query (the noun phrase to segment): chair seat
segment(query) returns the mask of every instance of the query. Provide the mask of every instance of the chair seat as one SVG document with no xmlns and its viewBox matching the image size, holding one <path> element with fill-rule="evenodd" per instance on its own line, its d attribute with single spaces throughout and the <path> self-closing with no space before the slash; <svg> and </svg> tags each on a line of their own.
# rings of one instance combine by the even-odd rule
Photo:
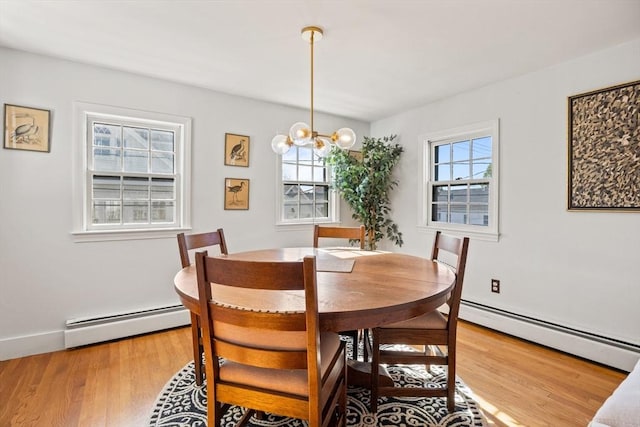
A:
<svg viewBox="0 0 640 427">
<path fill-rule="evenodd" d="M 306 397 L 309 391 L 307 369 L 294 369 L 286 370 L 262 368 L 258 367 L 245 365 L 229 361 L 225 361 L 220 367 L 220 380 L 276 391 L 282 391 Z M 321 377 L 324 377 L 331 364 L 335 356 L 340 350 L 340 338 L 338 334 L 327 332 L 321 334 Z"/>
<path fill-rule="evenodd" d="M 417 329 L 440 330 L 447 330 L 447 319 L 443 314 L 436 310 L 425 314 L 408 320 L 380 326 L 379 329 Z"/>
</svg>

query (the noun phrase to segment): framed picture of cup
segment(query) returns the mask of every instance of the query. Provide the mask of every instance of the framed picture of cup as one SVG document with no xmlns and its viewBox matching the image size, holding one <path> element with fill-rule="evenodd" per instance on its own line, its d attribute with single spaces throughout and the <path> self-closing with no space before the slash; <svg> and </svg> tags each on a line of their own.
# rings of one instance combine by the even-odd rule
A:
<svg viewBox="0 0 640 427">
<path fill-rule="evenodd" d="M 31 151 L 46 152 L 50 152 L 50 111 L 36 108 L 8 104 L 4 104 L 4 148 Z"/>
<path fill-rule="evenodd" d="M 225 178 L 224 199 L 224 210 L 249 210 L 249 198 L 250 190 L 249 179 L 231 178 Z"/>
<path fill-rule="evenodd" d="M 249 167 L 249 150 L 250 140 L 249 136 L 227 133 L 225 135 L 225 165 L 232 166 L 236 166 Z"/>
</svg>

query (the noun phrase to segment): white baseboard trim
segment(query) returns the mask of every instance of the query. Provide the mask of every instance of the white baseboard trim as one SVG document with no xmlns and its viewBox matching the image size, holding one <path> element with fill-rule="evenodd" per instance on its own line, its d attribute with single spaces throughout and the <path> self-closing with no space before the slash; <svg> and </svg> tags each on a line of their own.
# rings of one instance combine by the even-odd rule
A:
<svg viewBox="0 0 640 427">
<path fill-rule="evenodd" d="M 606 339 L 600 340 L 591 338 L 574 333 L 569 330 L 564 331 L 556 327 L 548 327 L 542 324 L 520 319 L 512 315 L 507 316 L 496 311 L 489 310 L 463 302 L 460 308 L 459 317 L 464 320 L 552 348 L 590 360 L 625 371 L 631 371 L 640 358 L 640 348 L 636 349 L 628 345 L 618 345 L 606 342 Z"/>
<path fill-rule="evenodd" d="M 190 324 L 190 311 L 184 308 L 175 311 L 163 312 L 156 314 L 149 314 L 131 318 L 125 318 L 121 320 L 110 320 L 106 322 L 97 322 L 97 324 L 90 324 L 68 328 L 64 332 L 64 348 L 71 348 L 131 336 L 157 331 Z"/>
<path fill-rule="evenodd" d="M 61 350 L 74 347 L 187 325 L 190 323 L 189 311 L 185 309 L 175 311 L 103 323 L 64 330 L 54 331 L 0 340 L 0 361 Z M 616 345 L 533 323 L 464 303 L 460 306 L 460 318 L 505 333 L 619 369 L 630 372 L 640 358 L 640 351 L 622 346 Z"/>
<path fill-rule="evenodd" d="M 100 322 L 85 320 L 86 324 L 67 329 L 4 339 L 0 339 L 0 361 L 63 350 L 69 348 L 136 335 L 178 327 L 190 324 L 190 313 L 186 308 L 172 311 L 118 320 L 104 320 Z"/>
<path fill-rule="evenodd" d="M 64 349 L 63 343 L 64 339 L 62 330 L 9 338 L 0 340 L 0 361 L 2 361 L 39 354 L 56 351 Z"/>
</svg>

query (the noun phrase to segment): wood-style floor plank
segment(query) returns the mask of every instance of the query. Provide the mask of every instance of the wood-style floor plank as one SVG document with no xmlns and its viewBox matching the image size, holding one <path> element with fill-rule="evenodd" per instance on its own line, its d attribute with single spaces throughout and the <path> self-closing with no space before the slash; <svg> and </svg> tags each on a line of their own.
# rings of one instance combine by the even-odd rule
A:
<svg viewBox="0 0 640 427">
<path fill-rule="evenodd" d="M 145 425 L 159 392 L 170 378 L 191 359 L 191 335 L 188 327 L 74 349 L 0 362 L 0 426 L 91 426 L 128 427 Z M 458 333 L 458 375 L 473 391 L 491 426 L 546 426 L 561 427 L 586 426 L 598 408 L 627 374 L 559 352 L 461 321 Z"/>
</svg>

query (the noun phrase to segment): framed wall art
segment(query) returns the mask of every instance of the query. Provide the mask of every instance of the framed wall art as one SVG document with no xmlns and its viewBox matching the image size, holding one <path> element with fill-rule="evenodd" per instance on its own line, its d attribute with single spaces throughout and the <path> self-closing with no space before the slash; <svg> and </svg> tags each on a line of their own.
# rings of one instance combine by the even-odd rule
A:
<svg viewBox="0 0 640 427">
<path fill-rule="evenodd" d="M 568 210 L 619 210 L 640 211 L 640 80 L 599 90 L 568 97 Z"/>
<path fill-rule="evenodd" d="M 354 158 L 358 163 L 362 163 L 363 161 L 363 155 L 362 151 L 358 150 L 349 150 L 348 152 L 350 156 Z"/>
<path fill-rule="evenodd" d="M 21 106 L 8 104 L 4 104 L 4 148 L 11 149 L 45 152 L 50 152 L 50 111 L 42 109 Z"/>
<path fill-rule="evenodd" d="M 250 140 L 249 136 L 240 135 L 228 133 L 225 133 L 225 165 L 248 167 L 249 165 L 249 150 Z"/>
<path fill-rule="evenodd" d="M 249 201 L 250 187 L 249 179 L 229 178 L 225 178 L 224 201 L 224 210 L 249 210 Z"/>
</svg>

